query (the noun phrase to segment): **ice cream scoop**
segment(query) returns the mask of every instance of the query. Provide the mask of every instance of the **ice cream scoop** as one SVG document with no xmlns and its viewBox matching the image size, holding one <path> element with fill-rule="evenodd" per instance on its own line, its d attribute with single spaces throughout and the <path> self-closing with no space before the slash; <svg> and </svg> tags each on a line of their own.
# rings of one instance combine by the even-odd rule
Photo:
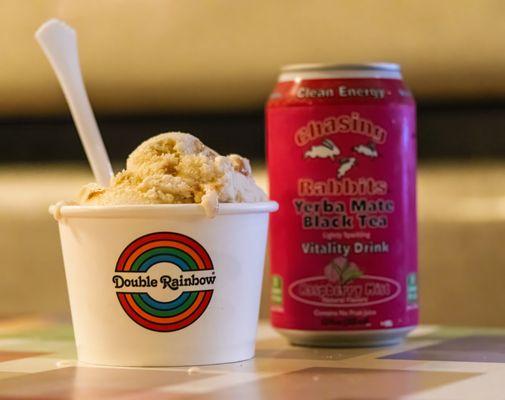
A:
<svg viewBox="0 0 505 400">
<path fill-rule="evenodd" d="M 169 132 L 152 137 L 138 146 L 127 159 L 126 168 L 114 176 L 109 187 L 93 183 L 84 186 L 79 195 L 79 204 L 84 205 L 171 204 L 198 203 L 202 205 L 208 217 L 213 217 L 217 213 L 219 202 L 227 203 L 258 202 L 267 200 L 265 193 L 256 184 L 251 174 L 251 167 L 248 159 L 235 154 L 223 156 L 206 146 L 197 138 L 187 133 Z"/>
</svg>

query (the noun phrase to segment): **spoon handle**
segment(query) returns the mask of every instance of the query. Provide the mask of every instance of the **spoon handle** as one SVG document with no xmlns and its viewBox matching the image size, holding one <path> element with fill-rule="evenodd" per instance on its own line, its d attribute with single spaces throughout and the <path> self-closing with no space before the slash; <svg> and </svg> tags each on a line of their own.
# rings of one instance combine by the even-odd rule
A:
<svg viewBox="0 0 505 400">
<path fill-rule="evenodd" d="M 96 181 L 103 186 L 109 186 L 113 171 L 85 88 L 79 62 L 76 33 L 73 29 L 61 21 L 52 19 L 42 25 L 35 34 L 36 38 L 49 61 L 58 79 L 70 109 L 71 113 Z"/>
</svg>

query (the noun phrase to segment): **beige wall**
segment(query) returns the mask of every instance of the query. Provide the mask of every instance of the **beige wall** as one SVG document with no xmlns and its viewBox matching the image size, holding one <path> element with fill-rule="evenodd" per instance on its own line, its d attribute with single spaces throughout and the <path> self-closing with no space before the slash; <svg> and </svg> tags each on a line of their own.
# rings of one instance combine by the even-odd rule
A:
<svg viewBox="0 0 505 400">
<path fill-rule="evenodd" d="M 505 164 L 486 165 L 468 164 L 464 166 L 456 165 L 421 166 L 419 174 L 419 243 L 421 318 L 424 323 L 478 326 L 505 326 L 505 248 L 503 242 L 505 235 L 505 188 L 503 184 Z M 56 223 L 47 212 L 48 204 L 64 198 L 72 198 L 80 185 L 92 179 L 87 170 L 82 168 L 66 168 L 62 165 L 48 168 L 20 167 L 0 167 L 0 255 L 0 315 L 35 312 L 52 313 L 68 313 L 68 305 L 63 268 Z M 263 289 L 262 316 L 268 316 L 269 280 L 267 268 Z M 258 179 L 263 187 L 266 183 L 265 174 L 259 169 Z"/>
<path fill-rule="evenodd" d="M 55 113 L 66 113 L 66 107 L 49 67 L 33 38 L 33 33 L 44 20 L 53 17 L 62 18 L 78 30 L 83 68 L 94 106 L 101 112 L 168 112 L 184 110 L 216 110 L 227 111 L 261 106 L 270 89 L 280 65 L 297 62 L 339 62 L 377 60 L 391 60 L 402 64 L 408 81 L 419 97 L 503 97 L 505 93 L 505 54 L 503 50 L 505 2 L 498 0 L 430 0 L 408 1 L 347 0 L 343 1 L 301 0 L 283 1 L 261 0 L 248 1 L 226 0 L 205 1 L 189 0 L 1 0 L 0 5 L 0 43 L 1 55 L 0 78 L 0 115 Z"/>
</svg>

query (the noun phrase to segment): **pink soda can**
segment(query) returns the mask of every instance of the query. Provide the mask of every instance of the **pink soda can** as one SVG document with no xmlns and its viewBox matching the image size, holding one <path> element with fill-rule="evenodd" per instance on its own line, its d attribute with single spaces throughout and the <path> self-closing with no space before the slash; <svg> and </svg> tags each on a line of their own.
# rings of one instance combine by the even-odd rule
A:
<svg viewBox="0 0 505 400">
<path fill-rule="evenodd" d="M 339 65 L 304 64 L 284 67 L 266 106 L 267 153 L 271 199 L 279 202 L 280 210 L 271 216 L 270 232 L 271 288 L 271 324 L 294 344 L 316 346 L 374 346 L 394 344 L 402 340 L 418 323 L 416 186 L 416 111 L 413 96 L 404 83 L 399 65 L 387 63 Z"/>
</svg>

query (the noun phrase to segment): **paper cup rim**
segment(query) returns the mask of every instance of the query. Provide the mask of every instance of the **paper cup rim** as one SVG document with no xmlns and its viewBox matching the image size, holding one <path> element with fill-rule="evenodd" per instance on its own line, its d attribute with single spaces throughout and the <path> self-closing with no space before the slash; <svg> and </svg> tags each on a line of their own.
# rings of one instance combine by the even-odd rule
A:
<svg viewBox="0 0 505 400">
<path fill-rule="evenodd" d="M 156 218 L 166 216 L 170 217 L 182 215 L 205 216 L 204 208 L 199 204 L 158 204 L 136 205 L 113 205 L 109 206 L 97 205 L 65 205 L 59 206 L 56 204 L 49 207 L 49 213 L 57 219 L 73 217 L 84 218 Z M 278 203 L 274 201 L 264 201 L 266 202 L 243 203 L 220 203 L 217 215 L 245 214 L 268 213 L 277 211 L 279 207 Z"/>
</svg>

